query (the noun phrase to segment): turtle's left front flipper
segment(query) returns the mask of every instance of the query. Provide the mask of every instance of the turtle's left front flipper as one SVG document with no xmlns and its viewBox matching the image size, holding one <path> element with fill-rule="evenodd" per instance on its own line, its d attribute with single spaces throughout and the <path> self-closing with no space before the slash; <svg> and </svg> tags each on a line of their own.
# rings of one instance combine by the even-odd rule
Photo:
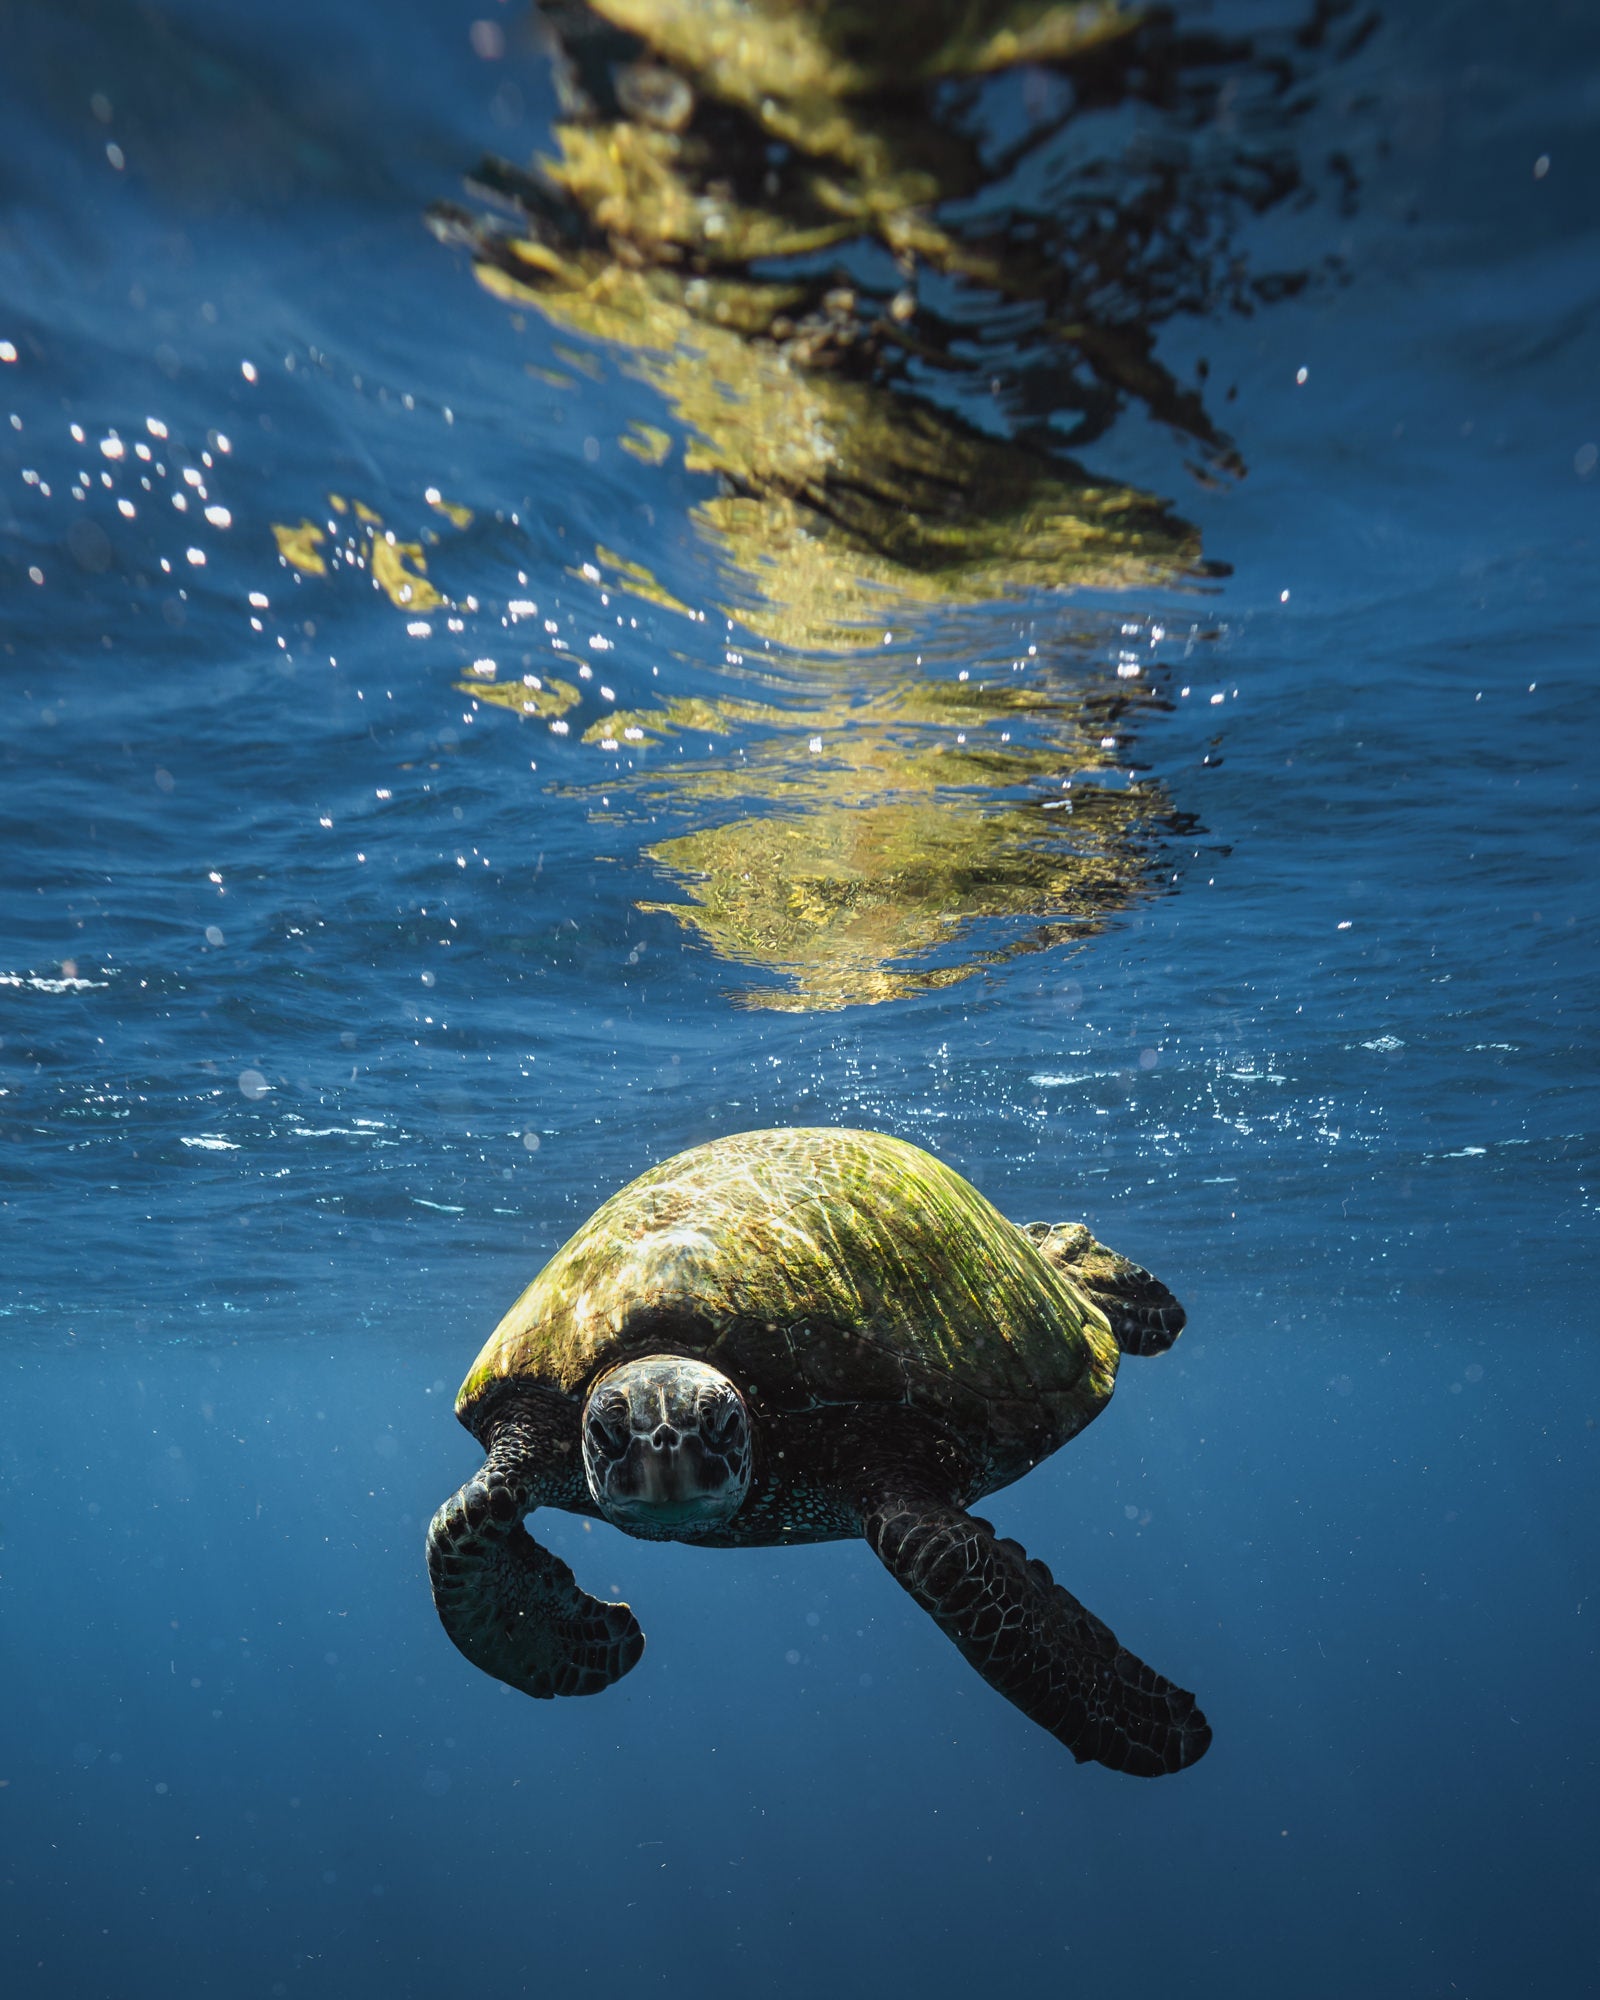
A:
<svg viewBox="0 0 1600 2000">
<path fill-rule="evenodd" d="M 581 1589 L 567 1564 L 530 1537 L 522 1517 L 539 1503 L 567 1501 L 574 1486 L 571 1460 L 576 1456 L 564 1425 L 534 1403 L 509 1414 L 493 1432 L 488 1460 L 480 1472 L 438 1510 L 428 1528 L 427 1557 L 435 1604 L 447 1635 L 464 1655 L 486 1673 L 535 1698 L 596 1693 L 627 1673 L 643 1654 L 644 1636 L 628 1605 L 598 1600 Z"/>
<path fill-rule="evenodd" d="M 879 1500 L 864 1513 L 863 1530 L 869 1544 L 894 1577 L 940 1626 L 988 1683 L 1066 1745 L 1077 1758 L 1145 1777 L 1175 1772 L 1199 1760 L 1209 1745 L 1212 1734 L 1192 1695 L 1178 1688 L 1122 1647 L 1108 1627 L 1086 1610 L 1014 1541 L 997 1538 L 990 1525 L 946 1504 L 908 1498 Z"/>
</svg>

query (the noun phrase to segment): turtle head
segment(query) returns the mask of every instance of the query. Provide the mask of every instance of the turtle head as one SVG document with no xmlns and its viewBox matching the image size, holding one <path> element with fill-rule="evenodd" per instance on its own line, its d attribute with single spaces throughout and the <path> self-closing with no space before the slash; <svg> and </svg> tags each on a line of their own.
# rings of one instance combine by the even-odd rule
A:
<svg viewBox="0 0 1600 2000">
<path fill-rule="evenodd" d="M 688 1539 L 719 1528 L 736 1513 L 748 1492 L 752 1465 L 751 1421 L 744 1397 L 724 1374 L 702 1362 L 671 1354 L 643 1357 L 612 1369 L 593 1385 L 584 1408 L 582 1451 L 589 1492 L 603 1515 L 617 1527 L 646 1538 Z"/>
</svg>

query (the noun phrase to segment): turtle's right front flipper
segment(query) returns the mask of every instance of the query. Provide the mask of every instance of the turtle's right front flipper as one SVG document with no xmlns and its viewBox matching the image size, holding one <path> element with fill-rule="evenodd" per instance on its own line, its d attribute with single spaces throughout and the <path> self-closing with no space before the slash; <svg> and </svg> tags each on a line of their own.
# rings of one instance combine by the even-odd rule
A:
<svg viewBox="0 0 1600 2000">
<path fill-rule="evenodd" d="M 1045 1565 L 962 1510 L 926 1499 L 882 1499 L 867 1510 L 862 1523 L 867 1541 L 894 1577 L 940 1626 L 988 1683 L 1066 1745 L 1076 1758 L 1145 1777 L 1174 1772 L 1198 1761 L 1210 1744 L 1211 1732 L 1193 1698 L 1121 1647 L 1114 1634 L 1054 1581 Z"/>
<path fill-rule="evenodd" d="M 531 1421 L 502 1426 L 483 1469 L 436 1512 L 428 1531 L 427 1560 L 435 1604 L 449 1639 L 480 1669 L 528 1695 L 540 1698 L 598 1692 L 631 1670 L 643 1652 L 644 1636 L 628 1605 L 599 1601 L 581 1590 L 567 1564 L 533 1540 L 522 1524 L 523 1515 L 542 1500 L 560 1498 L 563 1471 L 538 1455 L 542 1444 Z"/>
</svg>

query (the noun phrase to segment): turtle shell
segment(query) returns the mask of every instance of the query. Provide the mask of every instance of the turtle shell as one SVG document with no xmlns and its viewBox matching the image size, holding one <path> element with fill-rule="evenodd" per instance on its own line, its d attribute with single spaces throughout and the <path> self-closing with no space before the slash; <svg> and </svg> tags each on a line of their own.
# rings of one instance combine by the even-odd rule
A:
<svg viewBox="0 0 1600 2000">
<path fill-rule="evenodd" d="M 532 1383 L 581 1399 L 598 1375 L 621 1362 L 656 1351 L 694 1354 L 722 1370 L 745 1394 L 758 1419 L 853 1403 L 909 1403 L 953 1433 L 998 1482 L 1015 1477 L 1095 1416 L 1112 1392 L 1119 1351 L 1105 1315 L 966 1180 L 919 1148 L 885 1135 L 835 1128 L 784 1128 L 727 1136 L 687 1151 L 649 1170 L 608 1200 L 551 1259 L 494 1330 L 462 1386 L 456 1409 L 468 1428 L 507 1387 Z"/>
</svg>

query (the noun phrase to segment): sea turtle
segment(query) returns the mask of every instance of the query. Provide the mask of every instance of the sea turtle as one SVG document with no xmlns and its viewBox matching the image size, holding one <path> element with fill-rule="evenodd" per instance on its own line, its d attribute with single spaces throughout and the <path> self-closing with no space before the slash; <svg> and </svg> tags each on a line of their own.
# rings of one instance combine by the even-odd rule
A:
<svg viewBox="0 0 1600 2000">
<path fill-rule="evenodd" d="M 805 1128 L 747 1132 L 706 1142 L 649 1170 L 606 1202 L 552 1258 L 495 1329 L 461 1387 L 456 1414 L 488 1452 L 485 1466 L 434 1515 L 427 1557 L 436 1606 L 450 1639 L 479 1668 L 533 1697 L 597 1692 L 640 1658 L 644 1636 L 629 1607 L 588 1597 L 565 1564 L 529 1537 L 522 1519 L 540 1505 L 605 1519 L 633 1536 L 729 1547 L 861 1537 L 988 1682 L 1084 1760 L 1146 1776 L 1179 1770 L 1204 1754 L 1211 1733 L 1193 1698 L 1143 1664 L 1027 1554 L 965 1509 L 1019 1477 L 1090 1422 L 1111 1395 L 1120 1352 L 1158 1353 L 1176 1339 L 1185 1315 L 1166 1288 L 1074 1224 L 1014 1226 L 958 1174 L 909 1143 L 869 1131 Z"/>
</svg>

